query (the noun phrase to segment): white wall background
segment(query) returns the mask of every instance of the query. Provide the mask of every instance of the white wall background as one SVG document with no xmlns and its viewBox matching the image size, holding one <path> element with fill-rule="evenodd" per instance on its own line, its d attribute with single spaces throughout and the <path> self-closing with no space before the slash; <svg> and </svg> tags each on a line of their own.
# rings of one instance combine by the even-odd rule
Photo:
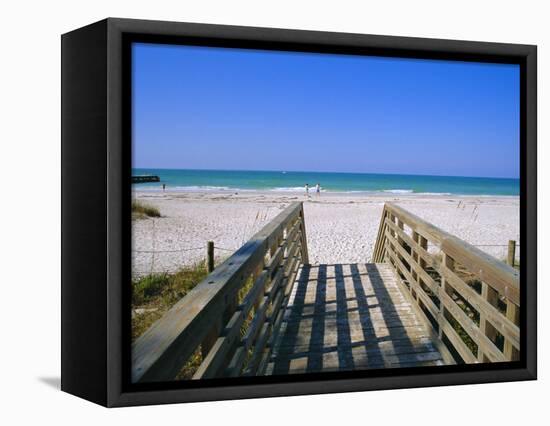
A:
<svg viewBox="0 0 550 426">
<path fill-rule="evenodd" d="M 167 1 L 163 0 L 85 1 L 5 1 L 1 3 L 0 98 L 0 169 L 2 190 L 0 197 L 0 389 L 1 397 L 0 422 L 7 425 L 31 422 L 91 425 L 119 424 L 126 422 L 137 425 L 242 423 L 260 421 L 264 424 L 395 424 L 519 424 L 523 420 L 547 417 L 549 386 L 548 358 L 549 342 L 548 322 L 550 311 L 549 271 L 539 270 L 539 382 L 533 382 L 252 400 L 107 410 L 58 391 L 60 348 L 60 34 L 109 16 L 241 25 L 534 44 L 539 45 L 539 218 L 550 217 L 550 207 L 546 191 L 550 175 L 548 138 L 549 96 L 547 78 L 550 74 L 548 12 L 543 1 L 395 1 L 229 0 Z M 541 220 L 539 224 L 539 264 L 546 264 L 550 251 L 542 242 L 550 238 L 548 223 Z"/>
</svg>

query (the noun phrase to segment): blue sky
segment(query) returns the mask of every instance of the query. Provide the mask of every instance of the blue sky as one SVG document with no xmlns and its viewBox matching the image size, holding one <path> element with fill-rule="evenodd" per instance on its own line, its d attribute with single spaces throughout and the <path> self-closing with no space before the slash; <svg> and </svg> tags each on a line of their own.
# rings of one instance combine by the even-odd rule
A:
<svg viewBox="0 0 550 426">
<path fill-rule="evenodd" d="M 318 171 L 504 177 L 519 178 L 519 66 L 514 65 L 282 52 L 222 48 L 135 44 L 133 50 L 133 167 L 145 168 Z"/>
</svg>

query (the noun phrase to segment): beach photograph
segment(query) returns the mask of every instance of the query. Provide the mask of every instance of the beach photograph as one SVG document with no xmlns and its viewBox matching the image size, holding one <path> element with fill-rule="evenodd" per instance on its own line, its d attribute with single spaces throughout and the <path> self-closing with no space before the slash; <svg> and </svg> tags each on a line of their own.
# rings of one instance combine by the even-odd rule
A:
<svg viewBox="0 0 550 426">
<path fill-rule="evenodd" d="M 131 345 L 133 382 L 159 382 L 409 368 L 516 361 L 520 355 L 520 157 L 519 65 L 469 62 L 135 43 L 132 48 L 132 218 Z"/>
</svg>

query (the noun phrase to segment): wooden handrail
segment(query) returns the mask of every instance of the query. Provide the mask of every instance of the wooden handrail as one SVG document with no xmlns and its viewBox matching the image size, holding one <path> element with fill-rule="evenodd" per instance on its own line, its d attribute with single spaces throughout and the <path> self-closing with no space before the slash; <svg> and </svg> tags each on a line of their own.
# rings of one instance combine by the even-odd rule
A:
<svg viewBox="0 0 550 426">
<path fill-rule="evenodd" d="M 385 203 L 373 255 L 373 262 L 387 262 L 392 265 L 405 292 L 418 307 L 425 320 L 432 326 L 452 353 L 466 363 L 507 361 L 519 359 L 520 342 L 519 329 L 519 314 L 520 298 L 519 271 L 485 253 L 475 247 L 427 222 L 393 203 Z"/>
<path fill-rule="evenodd" d="M 224 262 L 220 265 L 136 340 L 132 347 L 132 382 L 145 382 L 173 380 L 192 356 L 199 350 L 203 355 L 201 363 L 194 375 L 193 379 L 255 374 L 265 368 L 270 355 L 272 344 L 277 335 L 290 294 L 291 287 L 300 264 L 309 264 L 302 203 L 293 203 L 276 217 Z"/>
</svg>

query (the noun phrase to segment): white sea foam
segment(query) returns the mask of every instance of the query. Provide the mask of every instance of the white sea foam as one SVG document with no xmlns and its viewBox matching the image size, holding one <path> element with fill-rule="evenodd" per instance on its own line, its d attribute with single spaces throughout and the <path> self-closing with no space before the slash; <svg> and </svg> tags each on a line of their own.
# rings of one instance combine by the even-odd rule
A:
<svg viewBox="0 0 550 426">
<path fill-rule="evenodd" d="M 453 195 L 452 193 L 446 192 L 440 192 L 442 193 L 434 192 L 424 192 L 420 193 L 417 193 L 417 195 L 424 195 L 445 196 L 449 196 Z M 455 195 L 459 195 L 461 194 L 453 194 Z"/>
<path fill-rule="evenodd" d="M 243 191 L 253 191 L 239 188 L 235 188 L 224 186 L 167 186 L 166 189 L 168 191 L 172 191 L 179 192 L 177 191 L 190 192 L 217 191 L 229 191 L 234 192 Z M 145 192 L 150 191 L 155 192 L 162 191 L 162 186 L 145 186 L 141 187 L 135 187 L 134 189 Z"/>
<path fill-rule="evenodd" d="M 268 192 L 282 192 L 305 193 L 305 187 L 301 186 L 289 187 L 261 188 L 247 189 L 235 187 L 206 185 L 198 185 L 194 186 L 167 186 L 166 191 L 183 192 L 246 192 L 248 193 L 270 191 Z M 439 195 L 444 196 L 459 195 L 447 192 L 428 192 L 416 193 L 411 189 L 398 189 L 376 190 L 329 190 L 321 188 L 321 193 L 342 194 L 360 194 L 373 195 L 385 193 L 399 195 L 415 194 L 416 195 L 435 196 Z M 162 191 L 162 185 L 157 186 L 135 186 L 134 189 L 143 192 L 157 192 Z M 314 194 L 316 191 L 314 186 L 310 188 L 310 194 Z"/>
<path fill-rule="evenodd" d="M 269 189 L 269 191 L 280 192 L 305 192 L 305 187 L 300 186 L 298 187 L 278 187 Z M 310 191 L 314 191 L 314 187 L 310 187 Z"/>
<path fill-rule="evenodd" d="M 212 186 L 206 185 L 204 186 L 180 186 L 172 187 L 176 190 L 193 191 L 221 191 L 238 190 L 237 188 L 233 188 L 225 186 Z"/>
<path fill-rule="evenodd" d="M 415 192 L 411 189 L 387 189 L 389 190 L 383 190 L 382 192 L 388 193 L 401 194 L 406 194 Z"/>
</svg>

